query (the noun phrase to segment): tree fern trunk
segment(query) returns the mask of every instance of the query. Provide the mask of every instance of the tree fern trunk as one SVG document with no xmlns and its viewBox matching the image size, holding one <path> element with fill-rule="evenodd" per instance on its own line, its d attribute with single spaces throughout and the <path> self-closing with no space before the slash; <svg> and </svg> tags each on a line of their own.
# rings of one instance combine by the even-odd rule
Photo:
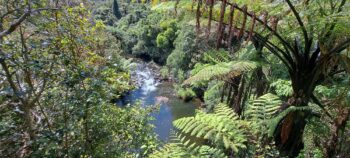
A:
<svg viewBox="0 0 350 158">
<path fill-rule="evenodd" d="M 211 30 L 211 26 L 212 16 L 213 12 L 214 0 L 208 0 L 210 1 L 209 4 L 210 2 L 209 7 L 209 15 L 208 19 L 207 34 L 207 41 L 209 38 Z"/>
<path fill-rule="evenodd" d="M 196 25 L 197 35 L 199 38 L 200 30 L 200 26 L 201 28 L 200 24 L 201 10 L 200 11 L 202 4 L 202 0 L 198 0 L 198 2 L 196 12 Z"/>
<path fill-rule="evenodd" d="M 228 105 L 234 109 L 234 102 L 236 97 L 235 96 L 238 92 L 239 85 L 241 81 L 241 76 L 237 76 L 239 77 L 234 77 L 236 78 L 232 79 L 233 84 L 232 82 L 233 93 L 232 91 L 232 97 L 231 97 L 229 102 Z"/>
<path fill-rule="evenodd" d="M 263 95 L 264 94 L 267 87 L 267 82 L 264 76 L 262 69 L 262 67 L 260 67 L 257 69 L 256 76 L 257 74 L 256 85 L 257 83 L 256 88 L 256 96 L 259 97 Z"/>
<path fill-rule="evenodd" d="M 231 5 L 229 16 L 229 29 L 228 27 L 229 31 L 227 45 L 227 47 L 231 50 L 232 41 L 233 35 L 233 25 L 234 11 L 235 11 L 234 9 L 234 5 Z"/>
<path fill-rule="evenodd" d="M 221 45 L 221 42 L 223 37 L 223 33 L 224 31 L 223 26 L 226 7 L 226 0 L 222 0 L 221 9 L 220 13 L 219 24 L 218 28 L 217 33 L 218 34 L 216 43 L 216 47 L 218 50 Z"/>
<path fill-rule="evenodd" d="M 290 157 L 296 157 L 304 147 L 303 140 L 302 142 L 303 133 L 306 124 L 306 120 L 311 114 L 307 111 L 303 111 L 300 110 L 291 112 L 282 120 L 277 128 L 276 136 L 275 139 L 278 146 L 282 155 Z M 304 107 L 308 106 L 310 99 L 311 93 L 315 87 L 315 85 L 311 84 L 312 77 L 308 77 L 308 75 L 300 76 L 305 72 L 297 74 L 293 74 L 295 75 L 292 79 L 293 89 L 294 93 L 288 101 L 289 106 Z"/>
<path fill-rule="evenodd" d="M 302 143 L 303 132 L 305 128 L 306 123 L 305 119 L 306 117 L 305 113 L 300 111 L 295 111 L 297 112 L 292 112 L 287 115 L 280 124 L 277 129 L 275 137 L 276 144 L 279 144 L 278 147 L 282 156 L 295 157 L 300 153 L 304 146 L 303 141 Z"/>
<path fill-rule="evenodd" d="M 245 77 L 246 76 L 242 75 L 241 81 L 238 91 L 237 95 L 235 97 L 234 109 L 236 113 L 240 116 L 242 112 L 242 108 L 241 103 L 242 103 L 243 93 L 245 89 L 245 81 L 246 83 Z"/>
<path fill-rule="evenodd" d="M 233 88 L 233 85 L 229 84 L 227 85 L 231 85 L 230 86 L 229 90 L 227 94 L 226 104 L 229 104 L 229 102 L 232 96 L 233 96 L 232 92 Z"/>
<path fill-rule="evenodd" d="M 231 85 L 227 82 L 224 82 L 223 87 L 222 85 L 221 98 L 220 102 L 223 103 L 224 103 L 226 88 Z"/>
</svg>

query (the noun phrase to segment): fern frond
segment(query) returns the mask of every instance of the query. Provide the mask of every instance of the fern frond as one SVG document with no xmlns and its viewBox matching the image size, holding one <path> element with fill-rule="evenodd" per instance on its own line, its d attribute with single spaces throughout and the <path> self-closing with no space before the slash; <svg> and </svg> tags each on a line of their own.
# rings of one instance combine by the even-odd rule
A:
<svg viewBox="0 0 350 158">
<path fill-rule="evenodd" d="M 258 63 L 251 61 L 234 61 L 232 62 L 223 62 L 210 66 L 205 67 L 197 73 L 188 79 L 184 81 L 184 84 L 193 84 L 197 82 L 204 81 L 208 81 L 217 78 L 222 80 L 226 78 L 232 78 L 241 74 L 252 70 L 258 67 Z"/>
<path fill-rule="evenodd" d="M 279 97 L 270 93 L 268 93 L 252 101 L 251 102 L 248 106 L 248 108 L 246 114 L 249 119 L 258 120 L 266 120 L 272 118 L 273 116 L 278 110 L 279 109 L 282 102 L 279 98 Z"/>
<path fill-rule="evenodd" d="M 174 122 L 174 126 L 182 132 L 201 138 L 209 140 L 215 144 L 223 147 L 224 148 L 229 149 L 236 152 L 240 149 L 245 147 L 245 143 L 247 142 L 246 133 L 248 133 L 247 129 L 246 129 L 242 120 L 239 120 L 238 116 L 234 113 L 232 109 L 228 108 L 225 104 L 220 104 L 215 107 L 214 112 L 210 114 L 199 111 L 197 112 L 195 117 L 191 117 L 179 119 Z"/>
<path fill-rule="evenodd" d="M 165 145 L 164 145 L 161 149 L 156 151 L 149 156 L 151 158 L 178 158 L 191 157 L 191 154 L 184 148 L 176 144 L 170 143 Z"/>
<path fill-rule="evenodd" d="M 274 88 L 275 91 L 278 96 L 284 97 L 288 97 L 292 95 L 293 91 L 291 83 L 291 82 L 292 81 L 279 79 L 275 81 L 270 84 L 271 87 Z"/>
<path fill-rule="evenodd" d="M 217 64 L 223 62 L 227 62 L 231 61 L 233 57 L 231 56 L 230 56 L 229 52 L 225 51 L 211 50 L 206 52 L 205 51 L 203 58 L 204 58 L 204 62 L 212 63 Z"/>
<path fill-rule="evenodd" d="M 198 145 L 194 143 L 192 144 L 191 145 L 189 140 L 186 141 L 184 137 L 182 137 L 178 134 L 171 133 L 173 139 L 169 140 L 173 143 L 169 143 L 165 145 L 161 148 L 153 153 L 148 157 L 153 158 L 214 158 L 212 157 L 219 158 L 227 158 L 227 157 L 223 151 L 219 149 L 212 147 L 204 145 Z"/>
<path fill-rule="evenodd" d="M 238 120 L 238 115 L 230 108 L 226 105 L 221 103 L 219 104 L 216 106 L 215 105 L 214 112 L 216 114 L 222 116 L 226 116 L 231 119 L 236 120 Z"/>
<path fill-rule="evenodd" d="M 227 157 L 222 150 L 208 146 L 204 145 L 202 146 L 201 146 L 193 150 L 196 156 L 198 156 L 200 158 L 227 158 Z"/>
</svg>

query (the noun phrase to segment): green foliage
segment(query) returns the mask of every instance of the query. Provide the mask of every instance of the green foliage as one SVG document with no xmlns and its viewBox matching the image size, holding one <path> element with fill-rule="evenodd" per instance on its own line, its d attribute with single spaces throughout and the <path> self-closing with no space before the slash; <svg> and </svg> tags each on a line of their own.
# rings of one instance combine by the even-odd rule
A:
<svg viewBox="0 0 350 158">
<path fill-rule="evenodd" d="M 188 101 L 194 98 L 195 96 L 196 98 L 196 93 L 191 89 L 193 88 L 183 88 L 179 86 L 177 87 L 176 88 L 176 89 L 178 97 L 179 97 L 185 101 Z"/>
<path fill-rule="evenodd" d="M 254 122 L 257 126 L 257 130 L 261 132 L 262 134 L 267 133 L 269 133 L 266 131 L 270 131 L 269 136 L 273 136 L 271 131 L 274 131 L 276 126 L 271 126 L 271 122 L 274 122 L 271 120 L 275 120 L 275 117 L 280 108 L 282 102 L 281 101 L 277 96 L 269 93 L 251 101 L 250 102 L 246 110 L 246 114 L 247 118 L 248 119 Z"/>
<path fill-rule="evenodd" d="M 156 12 L 151 12 L 147 6 L 138 4 L 134 7 L 130 8 L 129 13 L 120 19 L 114 26 L 110 27 L 110 29 L 118 39 L 122 39 L 123 43 L 124 52 L 132 54 L 139 57 L 152 59 L 157 62 L 164 65 L 169 54 L 173 51 L 174 47 L 174 41 L 177 36 L 178 25 L 177 27 L 177 19 L 170 15 L 163 14 Z"/>
<path fill-rule="evenodd" d="M 312 112 L 313 108 L 314 107 L 308 107 L 310 106 L 301 107 L 291 106 L 289 107 L 276 115 L 275 117 L 269 120 L 267 125 L 269 130 L 268 133 L 269 136 L 273 136 L 273 132 L 274 133 L 277 126 L 280 122 L 280 121 L 286 117 L 289 113 L 297 111 L 305 111 Z"/>
<path fill-rule="evenodd" d="M 303 135 L 304 148 L 302 152 L 297 156 L 301 158 L 304 157 L 311 157 L 320 158 L 324 157 L 322 152 L 322 148 L 320 146 L 324 138 L 326 138 L 328 134 L 329 136 L 330 130 L 326 125 L 325 127 L 323 122 L 318 118 L 310 118 L 305 128 Z"/>
<path fill-rule="evenodd" d="M 222 88 L 224 88 L 224 82 L 220 81 L 213 81 L 209 82 L 207 90 L 204 93 L 204 100 L 206 105 L 206 109 L 210 111 L 213 110 L 214 106 L 220 103 L 221 99 Z"/>
<path fill-rule="evenodd" d="M 246 147 L 245 143 L 248 141 L 246 133 L 248 133 L 247 127 L 249 123 L 239 120 L 237 115 L 229 108 L 225 104 L 220 104 L 215 107 L 213 114 L 205 113 L 198 111 L 195 117 L 190 117 L 184 118 L 174 121 L 174 126 L 182 132 L 189 134 L 196 137 L 206 139 L 221 148 L 227 149 L 232 151 L 238 153 L 240 149 L 245 149 Z"/>
<path fill-rule="evenodd" d="M 180 139 L 179 136 L 178 136 L 170 140 L 174 143 L 169 143 L 165 145 L 160 149 L 156 151 L 150 155 L 150 158 L 179 158 L 183 157 L 190 158 L 209 158 L 213 157 L 218 158 L 225 158 L 227 157 L 222 150 L 215 148 L 209 147 L 211 146 L 201 145 L 197 146 L 194 144 L 191 145 L 187 143 L 189 142 L 184 142 L 185 140 L 184 139 Z"/>
<path fill-rule="evenodd" d="M 223 62 L 228 62 L 232 59 L 234 58 L 228 53 L 230 52 L 223 50 L 216 51 L 218 50 L 211 50 L 206 52 L 205 52 L 203 56 L 203 59 L 202 59 L 204 63 L 215 64 L 217 64 Z"/>
<path fill-rule="evenodd" d="M 102 20 L 105 24 L 112 25 L 113 25 L 116 20 L 117 20 L 115 16 L 113 15 L 109 6 L 105 5 L 100 5 L 102 6 L 98 6 L 94 11 L 94 18 L 97 20 Z"/>
<path fill-rule="evenodd" d="M 175 40 L 176 36 L 177 27 L 177 23 L 176 19 L 167 19 L 169 20 L 165 20 L 161 22 L 160 21 L 160 26 L 163 31 L 160 33 L 158 35 L 156 39 L 157 47 L 162 48 L 172 48 L 173 46 L 173 41 Z"/>
<path fill-rule="evenodd" d="M 161 75 L 164 79 L 172 74 L 180 83 L 195 85 L 199 89 L 205 89 L 203 100 L 211 113 L 197 112 L 196 116 L 174 120 L 174 125 L 184 136 L 180 135 L 175 143 L 169 143 L 149 157 L 279 157 L 274 145 L 265 135 L 272 136 L 277 126 L 290 112 L 305 111 L 306 129 L 296 129 L 303 131 L 303 144 L 304 148 L 298 157 L 323 157 L 324 147 L 333 131 L 338 117 L 349 108 L 349 84 L 350 60 L 348 51 L 350 31 L 349 13 L 350 7 L 347 1 L 291 1 L 299 15 L 305 28 L 298 23 L 285 1 L 248 0 L 228 1 L 240 5 L 247 4 L 250 11 L 258 13 L 263 10 L 279 18 L 278 29 L 272 34 L 259 24 L 254 31 L 267 37 L 270 45 L 275 51 L 283 53 L 282 57 L 277 57 L 264 49 L 260 50 L 254 49 L 263 41 L 255 39 L 251 42 L 234 45 L 232 50 L 213 50 L 211 41 L 217 36 L 212 34 L 207 40 L 200 39 L 208 17 L 208 5 L 202 5 L 200 23 L 202 28 L 198 40 L 195 28 L 195 17 L 189 12 L 196 8 L 190 0 L 164 2 L 152 1 L 152 8 L 145 0 L 119 1 L 94 1 L 94 7 L 86 1 L 71 0 L 70 4 L 39 1 L 22 1 L 8 0 L 0 2 L 0 34 L 9 27 L 11 32 L 0 39 L 0 157 L 146 157 L 155 150 L 157 143 L 150 120 L 151 109 L 138 106 L 118 108 L 110 101 L 135 88 L 131 83 L 129 70 L 132 65 L 131 61 L 119 56 L 123 53 L 156 61 L 167 66 L 161 69 Z M 238 76 L 244 76 L 243 82 L 233 83 L 243 88 L 242 104 L 243 108 L 241 119 L 227 106 L 220 104 L 224 86 Z M 337 134 L 337 151 L 348 151 L 350 125 L 349 121 Z M 188 100 L 196 96 L 193 86 L 184 88 L 179 86 L 175 88 L 182 99 Z M 304 106 L 292 105 L 283 110 L 280 106 L 282 101 L 300 99 L 291 97 L 293 94 L 306 100 Z M 266 94 L 254 99 L 254 91 L 258 91 L 254 83 L 270 85 L 271 89 L 262 90 Z M 214 5 L 212 26 L 215 31 L 220 13 L 220 1 Z M 293 92 L 292 84 L 297 89 L 299 84 L 311 87 L 309 94 L 298 94 L 304 91 Z M 11 27 L 20 16 L 30 12 L 30 8 L 35 11 L 15 28 Z M 187 135 L 206 140 L 206 145 L 192 144 Z M 309 103 L 310 95 L 315 95 L 323 106 Z M 239 28 L 242 16 L 236 14 L 235 23 Z M 306 36 L 300 29 L 304 29 L 311 43 L 299 37 Z M 229 8 L 226 8 L 224 22 L 227 23 Z M 192 77 L 186 80 L 187 74 L 192 67 Z M 320 49 L 320 54 L 310 55 L 315 51 L 315 47 Z M 275 35 L 280 35 L 284 41 L 279 43 Z M 337 46 L 341 51 L 330 54 Z M 270 18 L 267 25 L 272 27 L 273 23 Z M 307 63 L 315 56 L 315 63 Z M 312 84 L 304 84 L 310 77 Z M 177 16 L 173 16 L 177 4 Z M 338 153 L 334 157 L 345 157 Z M 247 105 L 244 100 L 252 99 Z M 248 19 L 247 27 L 253 21 Z M 106 27 L 113 35 L 106 32 Z M 262 82 L 262 75 L 267 81 Z M 51 10 L 46 8 L 61 8 Z M 235 96 L 239 92 L 232 92 Z M 91 16 L 89 10 L 93 10 Z"/>
<path fill-rule="evenodd" d="M 176 76 L 179 83 L 182 83 L 185 79 L 185 73 L 182 69 L 178 69 L 177 74 Z"/>
<path fill-rule="evenodd" d="M 130 61 L 121 57 L 121 43 L 105 31 L 105 25 L 99 20 L 95 22 L 89 12 L 90 9 L 88 3 L 73 3 L 69 5 L 65 3 L 58 3 L 59 6 L 51 6 L 51 2 L 29 2 L 33 10 L 38 7 L 47 8 L 63 8 L 58 10 L 44 10 L 37 14 L 33 14 L 17 29 L 0 41 L 1 75 L 8 70 L 11 74 L 0 79 L 0 95 L 7 94 L 6 98 L 1 97 L 0 115 L 1 157 L 128 157 L 145 156 L 154 150 L 157 144 L 156 137 L 153 131 L 153 125 L 149 124 L 151 110 L 136 106 L 123 108 L 117 107 L 110 101 L 117 98 L 123 93 L 132 89 L 129 71 Z M 6 24 L 16 17 L 20 12 L 13 14 L 9 12 L 10 19 L 5 19 Z M 11 6 L 22 6 L 19 1 L 9 1 Z M 23 4 L 23 8 L 18 8 L 18 11 L 27 10 L 27 5 Z M 0 1 L 1 15 L 3 10 L 4 2 Z M 7 84 L 13 80 L 18 80 L 14 85 Z M 4 59 L 3 52 L 9 56 Z M 21 36 L 25 37 L 25 41 Z"/>
<path fill-rule="evenodd" d="M 160 74 L 162 78 L 168 78 L 170 74 L 169 69 L 169 68 L 165 66 L 160 69 Z"/>
<path fill-rule="evenodd" d="M 204 81 L 208 81 L 213 79 L 216 78 L 222 79 L 227 78 L 231 78 L 239 75 L 245 72 L 250 71 L 256 68 L 259 65 L 255 62 L 251 61 L 232 61 L 230 62 L 222 62 L 214 65 L 210 65 L 206 66 L 199 71 L 198 73 L 194 74 L 188 79 L 183 83 L 186 84 L 193 84 L 197 82 Z"/>
<path fill-rule="evenodd" d="M 278 79 L 278 80 L 270 84 L 271 87 L 275 89 L 274 90 L 278 96 L 283 97 L 290 97 L 292 95 L 293 91 L 291 84 L 291 81 L 284 80 L 280 79 Z"/>
<path fill-rule="evenodd" d="M 282 102 L 281 101 L 278 96 L 268 93 L 258 98 L 253 100 L 248 106 L 247 110 L 246 111 L 246 116 L 250 119 L 258 121 L 266 121 L 269 119 L 273 118 L 273 117 L 277 112 L 279 109 Z"/>
<path fill-rule="evenodd" d="M 190 68 L 191 60 L 194 55 L 198 50 L 196 50 L 197 46 L 195 42 L 196 36 L 194 28 L 185 23 L 184 23 L 180 29 L 177 37 L 174 42 L 174 46 L 175 48 L 168 57 L 166 62 L 168 67 L 172 69 L 181 69 L 186 71 Z M 186 19 L 183 20 L 186 21 Z"/>
</svg>

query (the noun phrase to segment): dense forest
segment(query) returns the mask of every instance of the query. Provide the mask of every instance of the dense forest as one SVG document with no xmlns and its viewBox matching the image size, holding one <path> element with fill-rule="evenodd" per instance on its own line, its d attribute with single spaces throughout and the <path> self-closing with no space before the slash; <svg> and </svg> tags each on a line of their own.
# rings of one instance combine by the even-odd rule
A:
<svg viewBox="0 0 350 158">
<path fill-rule="evenodd" d="M 120 158 L 135 157 L 168 158 L 219 158 L 223 157 L 254 158 L 296 157 L 301 158 L 347 158 L 350 148 L 350 1 L 344 0 L 172 0 L 0 0 L 0 157 L 69 157 L 92 158 L 113 157 Z M 165 111 L 170 118 L 163 118 Z M 163 123 L 170 120 L 170 126 Z"/>
</svg>

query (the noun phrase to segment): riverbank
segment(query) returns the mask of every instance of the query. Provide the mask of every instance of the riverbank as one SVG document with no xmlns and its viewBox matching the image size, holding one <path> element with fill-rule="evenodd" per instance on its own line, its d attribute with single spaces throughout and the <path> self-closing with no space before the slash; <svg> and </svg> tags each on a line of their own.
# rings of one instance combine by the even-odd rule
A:
<svg viewBox="0 0 350 158">
<path fill-rule="evenodd" d="M 195 99 L 191 101 L 185 102 L 181 99 L 176 96 L 176 92 L 174 86 L 174 82 L 162 79 L 159 72 L 160 70 L 160 66 L 152 62 L 145 62 L 139 59 L 132 59 L 135 64 L 134 68 L 132 68 L 131 73 L 132 82 L 137 86 L 137 88 L 127 93 L 115 103 L 121 106 L 139 104 L 142 106 L 146 107 L 158 104 L 160 105 L 159 111 L 151 114 L 154 119 L 151 123 L 155 126 L 154 130 L 160 140 L 166 142 L 169 140 L 170 134 L 174 128 L 172 122 L 177 119 L 184 117 L 194 116 L 196 108 L 197 110 L 201 104 L 200 100 Z"/>
</svg>

